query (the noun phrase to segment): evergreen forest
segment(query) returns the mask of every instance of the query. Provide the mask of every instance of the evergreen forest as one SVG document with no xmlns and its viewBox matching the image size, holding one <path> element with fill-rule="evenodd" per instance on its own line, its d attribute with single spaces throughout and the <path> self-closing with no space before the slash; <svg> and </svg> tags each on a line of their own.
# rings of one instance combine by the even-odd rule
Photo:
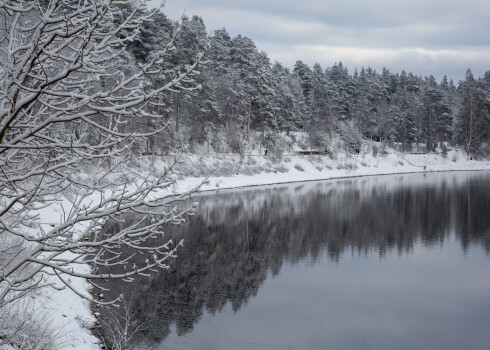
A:
<svg viewBox="0 0 490 350">
<path fill-rule="evenodd" d="M 181 91 L 169 94 L 158 108 L 168 126 L 164 133 L 151 138 L 139 151 L 160 154 L 188 151 L 209 150 L 219 153 L 246 153 L 259 146 L 280 153 L 299 131 L 305 133 L 311 149 L 323 149 L 339 136 L 349 150 L 355 151 L 363 138 L 391 143 L 406 152 L 434 151 L 438 146 L 461 145 L 475 156 L 489 153 L 490 119 L 490 70 L 481 77 L 475 77 L 469 68 L 463 81 L 455 82 L 445 76 L 438 82 L 434 76 L 422 77 L 406 71 L 394 73 L 385 67 L 379 72 L 367 66 L 350 72 L 341 62 L 325 68 L 319 62 L 311 66 L 299 60 L 290 69 L 279 62 L 271 62 L 266 53 L 258 50 L 252 39 L 241 35 L 232 38 L 226 29 L 215 30 L 210 37 L 201 17 L 184 18 L 181 32 L 176 41 L 175 49 L 164 64 L 164 71 L 179 69 L 192 63 L 199 52 L 205 51 L 205 61 L 199 67 L 199 76 L 195 79 L 201 89 L 190 92 Z M 139 39 L 128 45 L 128 62 L 134 65 L 143 64 L 152 57 L 152 53 L 167 43 L 178 24 L 159 12 L 153 22 L 145 24 Z M 158 86 L 158 79 L 153 76 L 147 85 Z"/>
</svg>

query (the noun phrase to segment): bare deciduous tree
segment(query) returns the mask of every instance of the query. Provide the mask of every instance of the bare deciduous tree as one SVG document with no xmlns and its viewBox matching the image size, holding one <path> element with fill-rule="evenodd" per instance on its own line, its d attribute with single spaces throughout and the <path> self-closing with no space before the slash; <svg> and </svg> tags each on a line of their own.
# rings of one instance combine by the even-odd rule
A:
<svg viewBox="0 0 490 350">
<path fill-rule="evenodd" d="M 146 80 L 154 74 L 162 74 L 159 69 L 170 51 L 174 49 L 174 42 L 179 33 L 178 28 L 167 44 L 143 64 L 136 65 L 125 47 L 137 37 L 143 23 L 151 20 L 156 10 L 148 11 L 144 1 L 116 0 L 84 0 L 16 1 L 0 0 L 0 307 L 24 296 L 32 290 L 52 285 L 51 275 L 80 294 L 69 282 L 70 275 L 93 280 L 112 278 L 127 278 L 157 268 L 164 268 L 166 260 L 174 255 L 177 244 L 167 241 L 155 245 L 153 238 L 162 235 L 161 224 L 182 222 L 184 213 L 173 209 L 176 198 L 163 193 L 172 183 L 168 171 L 157 176 L 143 176 L 129 170 L 125 164 L 132 148 L 147 137 L 160 132 L 165 126 L 148 133 L 138 133 L 133 125 L 140 125 L 142 120 L 162 118 L 153 112 L 161 99 L 161 95 L 173 91 L 190 91 L 199 87 L 192 79 L 203 53 L 194 58 L 194 63 L 173 71 L 165 71 L 166 82 L 148 91 Z M 126 213 L 138 213 L 142 219 L 110 237 L 96 238 L 96 234 L 108 220 L 121 221 Z M 127 247 L 132 250 L 149 252 L 151 258 L 140 264 L 128 264 L 127 256 L 103 253 L 112 251 L 117 247 Z M 43 223 L 41 213 L 56 210 L 61 212 L 58 222 Z M 96 273 L 77 268 L 88 263 Z M 111 267 L 117 266 L 119 273 L 111 273 Z"/>
<path fill-rule="evenodd" d="M 143 343 L 137 341 L 137 336 L 142 324 L 137 321 L 135 311 L 133 311 L 132 299 L 132 295 L 128 298 L 130 299 L 122 297 L 120 305 L 118 310 L 110 308 L 107 310 L 108 315 L 107 320 L 100 318 L 100 320 L 105 331 L 103 332 L 104 336 L 101 336 L 107 349 L 120 350 L 137 350 L 146 348 L 151 350 L 150 346 L 146 347 Z"/>
</svg>

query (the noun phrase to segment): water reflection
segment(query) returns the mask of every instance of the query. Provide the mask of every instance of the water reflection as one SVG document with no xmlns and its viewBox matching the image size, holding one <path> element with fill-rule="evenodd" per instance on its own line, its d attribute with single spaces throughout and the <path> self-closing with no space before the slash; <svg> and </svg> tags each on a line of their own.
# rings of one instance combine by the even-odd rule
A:
<svg viewBox="0 0 490 350">
<path fill-rule="evenodd" d="M 398 255 L 411 255 L 417 246 L 441 248 L 449 238 L 455 237 L 464 252 L 474 245 L 490 254 L 490 183 L 488 173 L 448 173 L 441 174 L 389 176 L 342 180 L 246 190 L 225 191 L 221 193 L 201 196 L 199 212 L 182 227 L 169 229 L 169 235 L 185 238 L 184 248 L 180 250 L 179 257 L 171 263 L 169 271 L 157 273 L 150 278 L 142 278 L 131 284 L 112 282 L 113 291 L 124 290 L 127 295 L 132 295 L 137 318 L 142 324 L 139 336 L 147 341 L 161 342 L 168 336 L 173 324 L 178 335 L 189 333 L 204 313 L 214 314 L 221 311 L 229 302 L 233 311 L 238 311 L 257 293 L 268 277 L 278 275 L 284 264 L 294 264 L 306 260 L 312 265 L 326 256 L 333 264 L 342 264 L 342 258 L 345 254 L 385 256 L 393 251 Z"/>
</svg>

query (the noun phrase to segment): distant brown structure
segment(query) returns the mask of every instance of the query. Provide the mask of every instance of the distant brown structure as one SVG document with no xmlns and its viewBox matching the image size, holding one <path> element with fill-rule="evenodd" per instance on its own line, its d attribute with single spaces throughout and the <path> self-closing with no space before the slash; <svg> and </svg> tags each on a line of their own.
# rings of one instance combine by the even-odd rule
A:
<svg viewBox="0 0 490 350">
<path fill-rule="evenodd" d="M 296 152 L 300 155 L 323 155 L 327 153 L 325 151 L 309 150 L 303 150 Z"/>
</svg>

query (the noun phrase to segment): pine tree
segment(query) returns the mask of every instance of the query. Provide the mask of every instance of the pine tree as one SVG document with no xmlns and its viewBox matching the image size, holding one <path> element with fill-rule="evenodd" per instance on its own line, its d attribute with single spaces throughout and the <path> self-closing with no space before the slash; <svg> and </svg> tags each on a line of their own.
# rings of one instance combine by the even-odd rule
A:
<svg viewBox="0 0 490 350">
<path fill-rule="evenodd" d="M 176 23 L 168 19 L 166 15 L 161 11 L 157 11 L 152 21 L 146 22 L 142 25 L 140 34 L 137 39 L 129 43 L 128 49 L 134 56 L 138 63 L 142 63 L 146 62 L 153 57 L 153 54 L 164 47 L 169 43 L 176 28 Z"/>
<path fill-rule="evenodd" d="M 434 77 L 431 75 L 430 77 L 426 78 L 424 96 L 424 113 L 423 134 L 426 144 L 426 149 L 429 151 L 434 151 L 437 145 L 437 142 L 442 142 L 449 139 L 451 128 L 451 111 L 449 107 L 445 102 L 443 95 Z"/>
<path fill-rule="evenodd" d="M 374 128 L 376 124 L 376 120 L 374 118 L 374 113 L 372 103 L 373 99 L 367 75 L 365 70 L 363 67 L 359 75 L 354 74 L 354 89 L 352 109 L 352 115 L 358 127 L 360 134 L 369 137 L 372 135 L 372 128 Z"/>
<path fill-rule="evenodd" d="M 301 79 L 298 74 L 293 71 L 289 76 L 288 81 L 288 85 L 293 97 L 294 107 L 294 119 L 297 129 L 304 129 L 305 122 L 309 117 L 309 107 L 307 104 L 306 99 L 303 92 L 303 88 L 301 86 Z"/>
<path fill-rule="evenodd" d="M 348 120 L 351 116 L 351 97 L 353 93 L 353 84 L 347 70 L 340 61 L 339 64 L 334 64 L 334 66 L 326 70 L 327 82 L 327 89 L 329 102 L 330 114 L 335 120 L 342 121 Z"/>
<path fill-rule="evenodd" d="M 312 72 L 310 67 L 306 64 L 300 60 L 297 60 L 294 66 L 293 73 L 297 74 L 299 78 L 301 87 L 303 91 L 304 96 L 308 105 L 310 104 L 309 98 L 311 97 L 312 85 Z"/>
<path fill-rule="evenodd" d="M 321 145 L 323 143 L 325 134 L 328 134 L 330 138 L 334 127 L 332 118 L 329 114 L 328 105 L 328 97 L 326 87 L 327 83 L 325 74 L 320 64 L 316 63 L 313 68 L 311 79 L 311 89 L 309 98 L 308 98 L 310 114 L 306 124 L 306 129 L 309 135 L 312 145 L 317 146 Z"/>
<path fill-rule="evenodd" d="M 397 139 L 402 145 L 402 149 L 405 151 L 412 151 L 412 145 L 417 141 L 417 131 L 415 117 L 417 113 L 417 105 L 413 87 L 411 88 L 409 76 L 403 70 L 399 78 L 399 82 L 395 100 L 400 109 L 400 121 L 397 126 Z"/>
<path fill-rule="evenodd" d="M 295 112 L 295 97 L 288 80 L 292 79 L 291 78 L 289 71 L 276 61 L 273 66 L 272 69 L 273 89 L 275 93 L 272 103 L 273 108 L 273 112 L 275 116 L 279 130 L 284 131 L 289 135 L 289 133 L 298 129 L 299 123 L 299 119 Z"/>
<path fill-rule="evenodd" d="M 249 111 L 249 104 L 245 102 L 245 88 L 242 80 L 233 65 L 232 58 L 234 43 L 226 29 L 221 29 L 215 31 L 210 40 L 210 46 L 207 52 L 209 61 L 207 65 L 209 78 L 207 83 L 217 97 L 217 102 L 223 118 L 224 127 L 216 133 L 224 133 L 224 141 L 225 145 L 232 145 L 234 150 L 239 151 L 243 140 L 246 136 L 247 127 L 246 116 Z M 221 143 L 215 142 L 215 146 Z"/>
<path fill-rule="evenodd" d="M 469 68 L 466 73 L 465 80 L 461 82 L 458 89 L 462 97 L 462 102 L 459 114 L 459 120 L 458 127 L 459 139 L 464 145 L 469 155 L 473 155 L 478 154 L 483 143 L 488 143 L 488 133 L 487 133 L 489 121 L 488 92 L 485 88 L 484 82 L 475 80 Z"/>
</svg>

